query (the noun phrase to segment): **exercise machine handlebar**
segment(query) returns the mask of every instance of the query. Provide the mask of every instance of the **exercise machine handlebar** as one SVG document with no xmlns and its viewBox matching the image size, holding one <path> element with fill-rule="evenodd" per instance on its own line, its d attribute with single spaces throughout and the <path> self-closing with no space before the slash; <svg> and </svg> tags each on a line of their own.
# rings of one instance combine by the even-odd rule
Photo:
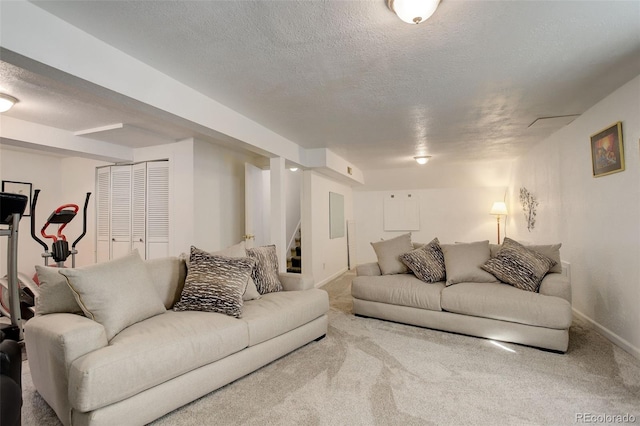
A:
<svg viewBox="0 0 640 426">
<path fill-rule="evenodd" d="M 81 235 L 72 243 L 72 249 L 75 249 L 76 244 L 86 235 L 87 229 L 87 211 L 90 198 L 91 194 L 91 192 L 87 192 L 83 210 L 83 231 Z"/>
<path fill-rule="evenodd" d="M 33 198 L 31 206 L 31 235 L 33 239 L 37 242 L 44 248 L 45 252 L 48 252 L 48 245 L 37 236 L 35 231 L 36 215 L 36 208 L 38 197 L 41 189 L 35 189 Z"/>
</svg>

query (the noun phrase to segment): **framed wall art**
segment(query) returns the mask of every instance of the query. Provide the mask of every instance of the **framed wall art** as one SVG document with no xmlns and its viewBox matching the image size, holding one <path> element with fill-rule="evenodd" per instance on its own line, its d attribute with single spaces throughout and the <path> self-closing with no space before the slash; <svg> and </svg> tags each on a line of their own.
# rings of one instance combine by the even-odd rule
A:
<svg viewBox="0 0 640 426">
<path fill-rule="evenodd" d="M 24 212 L 23 216 L 30 216 L 31 212 L 32 190 L 32 185 L 31 183 L 3 180 L 2 185 L 1 191 L 4 192 L 9 193 L 26 195 L 28 198 L 27 205 Z"/>
<path fill-rule="evenodd" d="M 625 169 L 622 130 L 622 123 L 618 122 L 591 136 L 591 148 L 593 176 L 599 177 L 614 173 L 623 171 Z"/>
</svg>

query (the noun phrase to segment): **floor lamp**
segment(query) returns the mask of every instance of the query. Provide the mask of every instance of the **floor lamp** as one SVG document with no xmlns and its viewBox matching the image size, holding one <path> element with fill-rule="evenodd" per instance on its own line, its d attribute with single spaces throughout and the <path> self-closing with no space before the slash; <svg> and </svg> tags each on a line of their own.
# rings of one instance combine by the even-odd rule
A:
<svg viewBox="0 0 640 426">
<path fill-rule="evenodd" d="M 507 210 L 505 202 L 494 202 L 490 212 L 491 215 L 495 215 L 497 219 L 497 243 L 500 244 L 500 216 L 504 215 L 505 217 L 507 214 Z"/>
</svg>

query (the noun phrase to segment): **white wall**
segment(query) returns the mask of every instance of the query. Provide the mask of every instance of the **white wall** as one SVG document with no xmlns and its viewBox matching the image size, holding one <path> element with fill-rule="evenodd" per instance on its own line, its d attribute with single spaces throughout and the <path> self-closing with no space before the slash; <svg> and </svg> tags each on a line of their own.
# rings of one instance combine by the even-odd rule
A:
<svg viewBox="0 0 640 426">
<path fill-rule="evenodd" d="M 364 171 L 365 185 L 356 187 L 354 193 L 354 213 L 356 224 L 356 252 L 357 264 L 377 261 L 370 243 L 384 239 L 392 238 L 406 232 L 384 232 L 383 198 L 389 194 L 403 194 L 410 193 L 419 199 L 420 217 L 420 231 L 412 231 L 412 241 L 426 243 L 437 237 L 442 242 L 489 240 L 495 244 L 497 237 L 496 217 L 489 214 L 493 202 L 503 200 L 508 186 L 513 162 L 504 160 L 488 162 L 460 163 L 441 165 L 436 157 L 424 166 L 414 164 L 402 169 Z"/>
<path fill-rule="evenodd" d="M 18 150 L 0 145 L 0 179 L 32 183 L 32 190 L 41 189 L 36 212 L 36 233 L 40 237 L 40 230 L 53 210 L 63 204 L 78 204 L 80 210 L 77 217 L 65 228 L 64 234 L 68 237 L 70 246 L 82 232 L 82 209 L 87 192 L 94 192 L 95 167 L 106 164 L 100 161 L 74 157 L 67 158 L 34 151 Z M 44 264 L 41 255 L 43 248 L 30 237 L 30 217 L 23 217 L 20 223 L 18 265 L 18 271 L 33 276 L 35 264 Z M 94 263 L 95 237 L 95 201 L 92 195 L 88 210 L 88 225 L 87 234 L 77 247 L 79 253 L 76 259 L 76 267 Z M 6 275 L 6 239 L 0 240 L 0 276 Z M 51 234 L 56 232 L 58 226 L 53 225 L 48 228 Z M 50 248 L 52 241 L 41 237 Z M 67 262 L 67 267 L 72 266 L 70 257 Z"/>
<path fill-rule="evenodd" d="M 302 265 L 303 275 L 313 275 L 317 287 L 321 286 L 347 270 L 348 259 L 347 254 L 347 242 L 346 231 L 344 237 L 329 239 L 329 191 L 344 195 L 345 215 L 345 221 L 353 219 L 353 192 L 351 187 L 333 180 L 314 171 L 306 170 L 303 175 L 302 230 Z"/>
<path fill-rule="evenodd" d="M 206 142 L 196 140 L 194 154 L 194 195 L 195 199 L 194 210 L 195 225 L 193 245 L 203 249 L 212 251 L 225 248 L 241 241 L 244 234 L 245 220 L 244 214 L 245 198 L 245 182 L 244 163 L 248 161 L 248 157 Z M 184 225 L 180 219 L 177 224 Z"/>
<path fill-rule="evenodd" d="M 510 232 L 515 238 L 541 243 L 560 241 L 562 258 L 570 263 L 574 311 L 588 319 L 605 335 L 640 359 L 640 241 L 640 75 L 584 113 L 572 123 L 542 142 L 516 162 L 510 189 L 511 208 L 519 212 L 510 223 Z M 596 178 L 592 176 L 590 136 L 618 121 L 622 122 L 626 171 Z M 537 221 L 533 232 L 527 232 L 518 199 L 519 190 L 523 185 L 539 198 Z"/>
<path fill-rule="evenodd" d="M 420 231 L 412 231 L 412 241 L 426 243 L 437 237 L 441 243 L 451 243 L 457 241 L 471 241 L 488 240 L 495 244 L 497 237 L 497 229 L 495 216 L 491 216 L 489 212 L 494 201 L 503 200 L 506 187 L 490 187 L 486 188 L 458 188 L 385 191 L 354 191 L 354 215 L 356 223 L 356 248 L 357 264 L 378 261 L 370 243 L 384 239 L 389 239 L 407 232 L 392 232 L 384 231 L 384 218 L 383 201 L 385 196 L 390 194 L 399 195 L 410 194 L 419 200 L 420 216 Z"/>
</svg>

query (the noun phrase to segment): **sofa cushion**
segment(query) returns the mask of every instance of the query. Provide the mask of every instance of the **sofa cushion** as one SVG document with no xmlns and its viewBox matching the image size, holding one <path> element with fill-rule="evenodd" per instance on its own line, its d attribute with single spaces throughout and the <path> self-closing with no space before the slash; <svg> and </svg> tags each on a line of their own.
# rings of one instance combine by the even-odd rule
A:
<svg viewBox="0 0 640 426">
<path fill-rule="evenodd" d="M 174 306 L 174 310 L 179 311 L 191 310 L 223 313 L 238 318 L 242 315 L 243 297 L 247 284 L 247 280 L 255 265 L 255 260 L 248 258 L 236 258 L 214 255 L 192 246 L 189 266 L 185 283 L 180 299 Z"/>
<path fill-rule="evenodd" d="M 163 301 L 166 309 L 171 309 L 175 303 L 179 298 L 183 288 L 187 272 L 185 260 L 177 257 L 165 257 L 161 258 L 146 260 L 145 264 L 150 275 L 154 287 Z"/>
<path fill-rule="evenodd" d="M 414 248 L 411 242 L 411 234 L 407 233 L 391 239 L 377 242 L 372 242 L 371 244 L 376 254 L 381 272 L 384 275 L 397 274 L 404 274 L 408 272 L 407 266 L 400 260 L 400 256 L 405 253 L 412 251 Z"/>
<path fill-rule="evenodd" d="M 445 286 L 443 282 L 426 284 L 411 274 L 404 274 L 402 275 L 376 276 L 366 276 L 354 278 L 352 282 L 352 296 L 358 299 L 410 307 L 425 309 L 435 311 L 441 311 L 440 298 L 441 291 Z"/>
<path fill-rule="evenodd" d="M 53 313 L 78 313 L 82 314 L 82 310 L 78 304 L 73 293 L 70 288 L 64 275 L 58 273 L 58 268 L 36 265 L 35 267 L 38 279 L 39 285 L 35 300 L 35 309 L 36 315 L 41 315 Z"/>
<path fill-rule="evenodd" d="M 166 311 L 162 300 L 153 286 L 146 266 L 136 250 L 126 256 L 106 262 L 75 269 L 66 269 L 62 268 L 58 271 L 65 276 L 78 304 L 87 317 L 103 325 L 108 339 L 110 340 L 123 329 L 137 322 Z"/>
<path fill-rule="evenodd" d="M 517 288 L 533 292 L 537 292 L 541 281 L 555 262 L 539 253 L 525 247 L 513 240 L 505 238 L 502 249 L 498 253 L 496 257 L 488 260 L 481 268 L 490 273 L 500 280 Z"/>
<path fill-rule="evenodd" d="M 283 334 L 307 323 L 327 313 L 329 309 L 328 295 L 326 291 L 318 289 L 300 291 L 286 291 L 264 294 L 260 299 L 245 302 L 242 320 L 247 324 L 249 332 L 249 347 Z"/>
<path fill-rule="evenodd" d="M 445 280 L 445 270 L 444 257 L 437 238 L 434 238 L 430 243 L 400 256 L 400 260 L 413 272 L 416 277 L 425 282 L 430 283 L 437 282 Z"/>
<path fill-rule="evenodd" d="M 463 282 L 497 282 L 496 277 L 480 268 L 490 257 L 489 240 L 476 242 L 468 243 L 445 244 L 441 245 L 444 256 L 445 267 L 446 271 L 446 286 Z"/>
<path fill-rule="evenodd" d="M 168 311 L 164 313 L 137 323 L 124 330 L 111 340 L 109 345 L 79 358 L 72 363 L 69 372 L 69 398 L 71 406 L 82 412 L 93 410 L 127 398 L 197 368 L 218 360 L 243 349 L 248 345 L 247 325 L 242 321 L 222 314 L 191 311 L 179 312 Z"/>
<path fill-rule="evenodd" d="M 562 273 L 562 267 L 560 253 L 561 243 L 556 244 L 542 245 L 531 245 L 525 244 L 524 246 L 528 249 L 532 250 L 550 259 L 555 262 L 555 263 L 548 272 L 555 273 Z"/>
<path fill-rule="evenodd" d="M 571 306 L 565 299 L 524 291 L 503 283 L 461 283 L 446 288 L 442 291 L 441 300 L 442 309 L 449 312 L 512 322 L 535 326 L 559 329 L 567 329 L 571 325 L 572 319 Z"/>
<path fill-rule="evenodd" d="M 256 261 L 256 265 L 252 273 L 252 277 L 256 285 L 258 291 L 261 295 L 269 293 L 282 291 L 282 286 L 279 277 L 279 270 L 277 254 L 275 245 L 270 245 L 261 247 L 251 248 L 246 250 L 247 255 Z"/>
</svg>

